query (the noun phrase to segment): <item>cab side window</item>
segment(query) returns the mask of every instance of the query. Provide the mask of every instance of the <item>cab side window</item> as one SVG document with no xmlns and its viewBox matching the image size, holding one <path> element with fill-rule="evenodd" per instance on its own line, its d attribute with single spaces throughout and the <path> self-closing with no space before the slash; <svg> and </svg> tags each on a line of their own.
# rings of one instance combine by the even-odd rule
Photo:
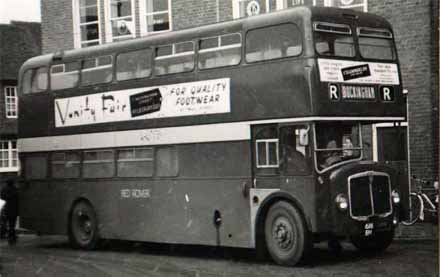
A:
<svg viewBox="0 0 440 277">
<path fill-rule="evenodd" d="M 262 175 L 270 175 L 277 174 L 279 169 L 279 148 L 278 131 L 276 125 L 272 125 L 270 126 L 263 126 L 257 130 L 255 137 L 255 169 L 257 174 Z"/>
<path fill-rule="evenodd" d="M 304 141 L 301 141 L 300 137 L 304 132 L 308 128 L 305 126 L 290 126 L 286 127 L 282 127 L 280 130 L 280 168 L 283 175 L 306 175 L 310 174 L 311 156 L 309 146 L 304 143 Z"/>
</svg>

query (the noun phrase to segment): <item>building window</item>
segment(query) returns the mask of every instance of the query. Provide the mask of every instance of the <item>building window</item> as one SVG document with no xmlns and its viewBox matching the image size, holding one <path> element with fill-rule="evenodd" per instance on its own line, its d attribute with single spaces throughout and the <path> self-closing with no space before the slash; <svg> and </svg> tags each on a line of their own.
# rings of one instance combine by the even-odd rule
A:
<svg viewBox="0 0 440 277">
<path fill-rule="evenodd" d="M 233 17 L 234 19 L 247 17 L 256 15 L 266 13 L 271 11 L 271 7 L 274 0 L 232 0 L 233 13 Z"/>
<path fill-rule="evenodd" d="M 0 172 L 18 171 L 19 164 L 18 163 L 18 155 L 17 144 L 16 140 L 0 140 Z"/>
<path fill-rule="evenodd" d="M 133 0 L 106 0 L 106 38 L 107 42 L 115 41 L 119 41 L 127 39 L 134 38 L 136 34 L 135 27 L 134 15 L 135 13 Z"/>
<path fill-rule="evenodd" d="M 171 13 L 171 0 L 139 0 L 140 7 L 141 27 L 141 35 L 147 35 L 153 33 L 163 32 L 172 30 Z"/>
<path fill-rule="evenodd" d="M 75 48 L 79 48 L 91 46 L 100 44 L 101 40 L 100 23 L 99 9 L 100 5 L 100 0 L 73 0 L 73 16 L 74 34 L 74 38 Z"/>
<path fill-rule="evenodd" d="M 367 8 L 368 0 L 276 0 L 276 6 L 278 10 L 304 5 L 309 6 L 319 6 L 334 7 L 352 9 L 360 11 L 367 12 Z"/>
<path fill-rule="evenodd" d="M 17 118 L 17 101 L 16 86 L 7 86 L 9 87 L 5 87 L 5 103 L 6 117 L 9 118 Z"/>
</svg>

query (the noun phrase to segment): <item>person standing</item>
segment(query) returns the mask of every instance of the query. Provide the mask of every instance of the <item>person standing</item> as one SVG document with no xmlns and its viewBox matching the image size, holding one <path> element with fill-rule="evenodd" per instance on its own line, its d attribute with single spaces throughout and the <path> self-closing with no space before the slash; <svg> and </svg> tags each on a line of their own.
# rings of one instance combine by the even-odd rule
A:
<svg viewBox="0 0 440 277">
<path fill-rule="evenodd" d="M 13 179 L 8 179 L 6 182 L 6 186 L 4 186 L 0 193 L 0 198 L 6 202 L 6 203 L 3 209 L 5 214 L 6 222 L 8 233 L 8 241 L 12 244 L 16 242 L 17 238 L 15 231 L 15 229 L 18 213 L 18 207 L 19 203 L 18 196 L 18 190 L 14 183 Z"/>
</svg>

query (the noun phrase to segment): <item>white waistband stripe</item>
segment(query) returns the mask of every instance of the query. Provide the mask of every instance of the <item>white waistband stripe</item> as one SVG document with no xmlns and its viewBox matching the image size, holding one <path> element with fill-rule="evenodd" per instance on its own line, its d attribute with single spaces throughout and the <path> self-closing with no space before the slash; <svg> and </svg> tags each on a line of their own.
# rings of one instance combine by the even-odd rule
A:
<svg viewBox="0 0 440 277">
<path fill-rule="evenodd" d="M 262 124 L 299 122 L 340 120 L 349 121 L 369 120 L 384 121 L 401 121 L 406 120 L 402 117 L 375 118 L 367 117 L 358 117 L 354 118 L 342 117 L 309 117 L 305 118 L 297 118 L 270 120 L 253 121 L 226 123 L 161 128 L 106 132 L 91 133 L 72 135 L 53 136 L 18 139 L 18 148 L 20 152 L 37 152 L 82 149 L 89 149 L 140 146 L 151 145 L 183 144 L 190 143 L 233 141 L 251 140 L 251 125 Z"/>
</svg>

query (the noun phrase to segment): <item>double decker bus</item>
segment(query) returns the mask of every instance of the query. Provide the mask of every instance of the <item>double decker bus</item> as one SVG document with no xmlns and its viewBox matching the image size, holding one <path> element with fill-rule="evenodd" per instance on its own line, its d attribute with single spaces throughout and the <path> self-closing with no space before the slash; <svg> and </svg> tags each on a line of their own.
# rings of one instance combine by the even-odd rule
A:
<svg viewBox="0 0 440 277">
<path fill-rule="evenodd" d="M 22 179 L 20 222 L 23 227 L 44 234 L 67 234 L 72 245 L 85 249 L 94 249 L 101 238 L 170 243 L 266 249 L 276 263 L 294 265 L 308 254 L 314 242 L 349 238 L 360 251 L 382 251 L 392 242 L 395 228 L 402 219 L 407 204 L 408 186 L 404 177 L 391 167 L 364 158 L 366 150 L 363 133 L 373 123 L 405 121 L 405 104 L 392 28 L 386 20 L 376 15 L 332 8 L 300 7 L 248 18 L 110 44 L 44 55 L 28 60 L 20 69 L 19 102 L 19 146 Z"/>
</svg>

